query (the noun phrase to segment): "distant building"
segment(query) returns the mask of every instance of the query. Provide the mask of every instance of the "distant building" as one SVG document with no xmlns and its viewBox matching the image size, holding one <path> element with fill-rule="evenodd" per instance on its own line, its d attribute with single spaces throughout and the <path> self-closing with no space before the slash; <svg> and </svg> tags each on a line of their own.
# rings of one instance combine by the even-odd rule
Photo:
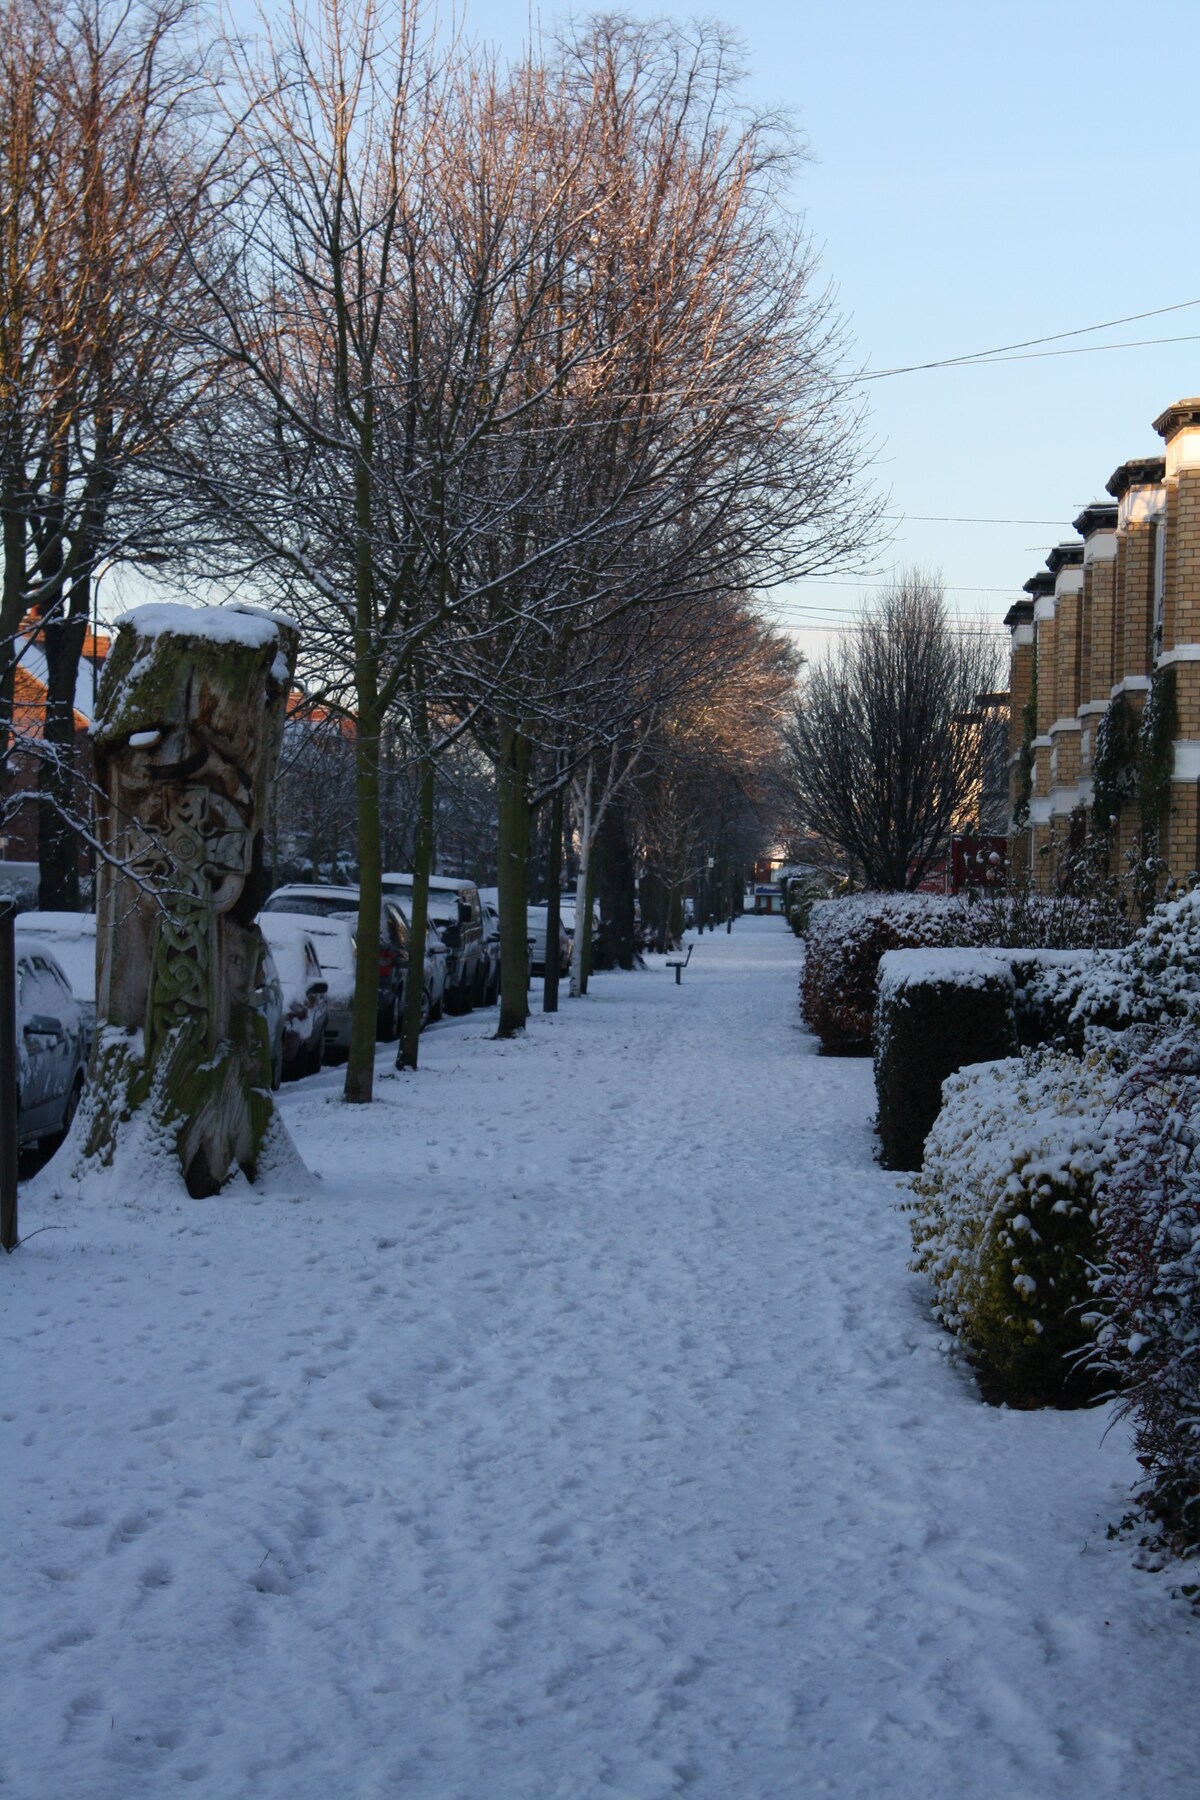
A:
<svg viewBox="0 0 1200 1800">
<path fill-rule="evenodd" d="M 38 784 L 46 714 L 47 672 L 39 620 L 28 616 L 19 632 L 19 656 L 14 679 L 13 741 L 3 779 L 0 831 L 0 861 L 34 863 L 38 860 Z M 76 686 L 74 713 L 77 800 L 80 817 L 86 819 L 90 813 L 88 786 L 91 774 L 90 725 L 95 713 L 95 691 L 109 648 L 108 636 L 94 634 L 88 628 Z M 81 837 L 79 849 L 79 872 L 82 877 L 91 872 L 88 848 Z"/>
</svg>

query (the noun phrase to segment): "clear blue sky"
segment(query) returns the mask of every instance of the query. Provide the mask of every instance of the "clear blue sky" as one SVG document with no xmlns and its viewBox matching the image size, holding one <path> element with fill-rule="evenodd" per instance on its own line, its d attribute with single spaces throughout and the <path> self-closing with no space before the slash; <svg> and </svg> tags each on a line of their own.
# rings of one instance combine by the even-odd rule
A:
<svg viewBox="0 0 1200 1800">
<path fill-rule="evenodd" d="M 733 24 L 745 40 L 752 98 L 792 108 L 813 153 L 795 192 L 851 327 L 860 364 L 881 369 L 992 348 L 1200 298 L 1197 167 L 1192 84 L 1200 59 L 1200 0 L 1165 0 L 1143 7 L 1103 0 L 1012 0 L 1003 6 L 962 0 L 861 0 L 846 6 L 742 0 L 699 9 L 633 1 L 623 9 L 640 16 L 715 16 Z M 1200 305 L 1073 342 L 1079 345 L 1193 334 L 1195 342 L 900 376 L 869 386 L 877 480 L 898 517 L 879 567 L 914 562 L 941 571 L 959 609 L 1000 619 L 1023 582 L 1121 460 L 1160 448 L 1150 422 L 1171 400 L 1200 392 Z M 526 32 L 531 11 L 521 0 L 464 0 L 467 31 L 513 50 Z M 859 583 L 791 589 L 781 613 L 797 626 L 854 607 Z M 951 515 L 1060 522 L 1010 525 L 922 523 L 913 515 Z M 562 10 L 543 5 L 539 17 L 548 25 Z"/>
</svg>

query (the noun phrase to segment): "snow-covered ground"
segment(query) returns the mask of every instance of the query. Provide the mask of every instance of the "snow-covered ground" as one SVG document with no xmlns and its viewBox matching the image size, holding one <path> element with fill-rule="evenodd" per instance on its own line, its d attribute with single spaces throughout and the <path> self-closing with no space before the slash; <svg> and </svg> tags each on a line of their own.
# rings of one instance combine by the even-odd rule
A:
<svg viewBox="0 0 1200 1800">
<path fill-rule="evenodd" d="M 123 1205 L 24 1200 L 25 1245 L 3 1268 L 4 1794 L 15 1800 L 126 1800 L 186 1794 L 241 1800 L 573 1800 L 584 1797 L 899 1800 L 1161 1800 L 1194 1792 L 1200 1743 L 1200 1622 L 1166 1576 L 1138 1572 L 1128 1540 L 1108 1541 L 1136 1475 L 1122 1425 L 1104 1437 L 1105 1413 L 1016 1414 L 987 1408 L 929 1320 L 890 1178 L 872 1164 L 870 1063 L 818 1059 L 795 1008 L 800 948 L 777 920 L 700 938 L 681 988 L 664 969 L 597 978 L 591 995 L 501 1046 L 480 1014 L 430 1031 L 420 1074 L 395 1076 L 381 1051 L 378 1105 L 347 1110 L 332 1072 L 284 1091 L 284 1114 L 317 1181 L 308 1196 L 238 1194 L 200 1203 L 131 1192 Z"/>
</svg>

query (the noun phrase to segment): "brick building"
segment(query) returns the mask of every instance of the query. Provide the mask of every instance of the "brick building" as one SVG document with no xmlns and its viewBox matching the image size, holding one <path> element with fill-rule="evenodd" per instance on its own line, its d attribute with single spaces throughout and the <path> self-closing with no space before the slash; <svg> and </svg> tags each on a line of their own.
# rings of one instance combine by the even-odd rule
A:
<svg viewBox="0 0 1200 1800">
<path fill-rule="evenodd" d="M 1011 635 L 1009 746 L 1012 856 L 1016 866 L 1031 868 L 1040 888 L 1054 883 L 1057 847 L 1078 840 L 1102 820 L 1092 817 L 1098 791 L 1106 813 L 1115 869 L 1123 868 L 1128 854 L 1154 846 L 1176 879 L 1200 864 L 1200 399 L 1184 399 L 1167 408 L 1153 423 L 1164 442 L 1164 455 L 1122 462 L 1106 483 L 1108 498 L 1087 506 L 1074 521 L 1075 538 L 1055 546 L 1005 618 Z"/>
<path fill-rule="evenodd" d="M 38 788 L 47 699 L 47 675 L 38 622 L 30 617 L 22 625 L 20 659 L 14 672 L 13 717 L 14 736 L 5 768 L 0 773 L 0 862 L 36 864 L 38 860 Z M 110 645 L 107 635 L 94 636 L 89 627 L 77 680 L 74 713 L 74 748 L 79 816 L 86 819 L 90 811 L 89 786 L 91 769 L 90 730 L 96 684 Z M 81 838 L 78 862 L 80 877 L 90 874 L 90 854 Z"/>
</svg>

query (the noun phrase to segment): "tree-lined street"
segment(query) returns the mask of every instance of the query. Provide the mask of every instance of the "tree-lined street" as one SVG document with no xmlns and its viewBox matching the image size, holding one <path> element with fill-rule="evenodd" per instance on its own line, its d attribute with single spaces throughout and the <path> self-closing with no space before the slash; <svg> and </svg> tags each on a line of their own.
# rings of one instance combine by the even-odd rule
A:
<svg viewBox="0 0 1200 1800">
<path fill-rule="evenodd" d="M 201 1204 L 122 1187 L 68 1205 L 40 1191 L 27 1201 L 22 1290 L 7 1308 L 5 1533 L 22 1547 L 5 1608 L 9 1790 L 23 1800 L 67 1788 L 103 1800 L 174 1791 L 295 1800 L 325 1795 L 742 1797 L 810 1793 L 1056 1800 L 1187 1791 L 1194 1752 L 1195 1623 L 1163 1577 L 1135 1569 L 1128 1541 L 1109 1542 L 1135 1473 L 1125 1431 L 1100 1412 L 1022 1413 L 987 1408 L 931 1321 L 892 1179 L 872 1163 L 870 1063 L 819 1058 L 795 1011 L 800 949 L 779 920 L 749 920 L 699 941 L 680 988 L 664 968 L 606 976 L 587 997 L 503 1046 L 468 1018 L 431 1037 L 421 1076 L 378 1073 L 378 1102 L 349 1135 L 333 1074 L 291 1088 L 284 1113 L 315 1182 L 282 1171 L 259 1197 L 243 1189 Z"/>
</svg>

